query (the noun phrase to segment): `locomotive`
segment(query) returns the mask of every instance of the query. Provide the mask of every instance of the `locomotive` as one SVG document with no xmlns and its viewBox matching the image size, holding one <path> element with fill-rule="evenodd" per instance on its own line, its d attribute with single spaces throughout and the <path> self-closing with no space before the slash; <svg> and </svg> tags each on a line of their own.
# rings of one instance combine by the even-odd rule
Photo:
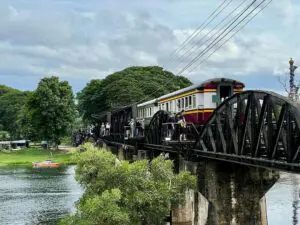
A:
<svg viewBox="0 0 300 225">
<path fill-rule="evenodd" d="M 151 122 L 158 113 L 163 113 L 167 116 L 181 114 L 189 126 L 194 127 L 195 130 L 200 129 L 206 122 L 214 111 L 214 109 L 226 99 L 236 93 L 242 92 L 245 86 L 242 82 L 236 80 L 224 78 L 217 78 L 207 80 L 199 84 L 193 85 L 159 97 L 155 99 L 137 104 L 128 105 L 106 113 L 105 115 L 106 121 L 111 123 L 110 137 L 113 141 L 120 142 L 131 139 L 144 139 L 147 134 L 147 129 L 151 126 Z M 174 124 L 165 120 L 160 126 L 164 126 L 166 127 L 159 136 L 172 136 L 169 131 Z M 137 132 L 131 130 L 131 123 L 134 122 Z"/>
</svg>

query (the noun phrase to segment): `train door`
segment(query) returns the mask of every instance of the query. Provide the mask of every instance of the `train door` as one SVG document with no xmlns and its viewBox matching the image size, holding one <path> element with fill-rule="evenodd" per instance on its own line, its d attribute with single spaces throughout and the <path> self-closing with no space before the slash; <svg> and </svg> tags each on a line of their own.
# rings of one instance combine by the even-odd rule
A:
<svg viewBox="0 0 300 225">
<path fill-rule="evenodd" d="M 232 85 L 230 84 L 220 84 L 218 87 L 218 92 L 219 102 L 221 103 L 226 99 L 232 96 L 233 92 Z"/>
</svg>

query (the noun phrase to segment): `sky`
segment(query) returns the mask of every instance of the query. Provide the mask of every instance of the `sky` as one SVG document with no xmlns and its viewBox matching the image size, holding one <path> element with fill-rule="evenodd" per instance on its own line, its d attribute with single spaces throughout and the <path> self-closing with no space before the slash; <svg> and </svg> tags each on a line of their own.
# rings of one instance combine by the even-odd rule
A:
<svg viewBox="0 0 300 225">
<path fill-rule="evenodd" d="M 190 43 L 185 47 L 195 47 L 193 52 L 186 54 L 183 50 L 172 54 L 208 17 L 224 0 L 100 0 L 0 0 L 0 83 L 23 90 L 34 90 L 42 77 L 53 75 L 59 76 L 61 80 L 69 80 L 74 92 L 78 92 L 92 79 L 101 79 L 110 74 L 130 66 L 140 66 L 157 65 L 162 66 L 176 74 L 180 74 L 187 77 L 194 83 L 200 83 L 205 80 L 215 77 L 227 77 L 243 81 L 248 89 L 266 89 L 284 93 L 283 87 L 278 80 L 279 75 L 283 80 L 288 77 L 288 61 L 291 56 L 300 63 L 299 39 L 300 33 L 300 0 L 274 0 L 235 36 L 205 61 L 200 58 L 201 65 L 193 70 L 180 71 L 205 45 L 203 41 L 206 35 L 224 31 L 224 27 L 217 27 L 217 19 L 210 24 Z M 223 17 L 229 14 L 243 0 L 233 0 L 223 12 Z"/>
</svg>

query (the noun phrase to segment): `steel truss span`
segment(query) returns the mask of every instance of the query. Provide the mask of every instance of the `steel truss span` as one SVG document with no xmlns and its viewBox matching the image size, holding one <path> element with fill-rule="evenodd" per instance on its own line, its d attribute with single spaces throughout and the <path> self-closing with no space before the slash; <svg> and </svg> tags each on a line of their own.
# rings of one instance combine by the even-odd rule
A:
<svg viewBox="0 0 300 225">
<path fill-rule="evenodd" d="M 162 124 L 167 122 L 169 118 L 168 112 L 161 110 L 156 113 L 155 113 L 150 122 L 149 126 L 147 130 L 146 139 L 146 143 L 151 144 L 159 145 L 162 144 Z"/>
<path fill-rule="evenodd" d="M 277 169 L 300 172 L 300 112 L 295 104 L 282 96 L 272 92 L 256 91 L 245 91 L 229 98 L 222 103 L 214 112 L 204 127 L 197 140 L 193 152 L 194 157 L 202 157 L 257 166 L 267 167 Z"/>
</svg>

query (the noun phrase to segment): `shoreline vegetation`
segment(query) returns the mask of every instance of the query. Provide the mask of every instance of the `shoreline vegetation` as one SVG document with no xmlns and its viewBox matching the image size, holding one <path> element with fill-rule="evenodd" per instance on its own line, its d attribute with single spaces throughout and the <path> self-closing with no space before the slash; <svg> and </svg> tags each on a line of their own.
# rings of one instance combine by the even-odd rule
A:
<svg viewBox="0 0 300 225">
<path fill-rule="evenodd" d="M 33 162 L 37 162 L 47 160 L 47 159 L 52 160 L 56 162 L 61 163 L 65 166 L 66 165 L 74 165 L 76 164 L 73 155 L 74 157 L 75 150 L 61 151 L 60 150 L 52 151 L 45 149 L 33 147 L 29 148 L 15 151 L 5 152 L 1 152 L 0 150 L 0 167 L 11 166 L 31 166 Z"/>
</svg>

